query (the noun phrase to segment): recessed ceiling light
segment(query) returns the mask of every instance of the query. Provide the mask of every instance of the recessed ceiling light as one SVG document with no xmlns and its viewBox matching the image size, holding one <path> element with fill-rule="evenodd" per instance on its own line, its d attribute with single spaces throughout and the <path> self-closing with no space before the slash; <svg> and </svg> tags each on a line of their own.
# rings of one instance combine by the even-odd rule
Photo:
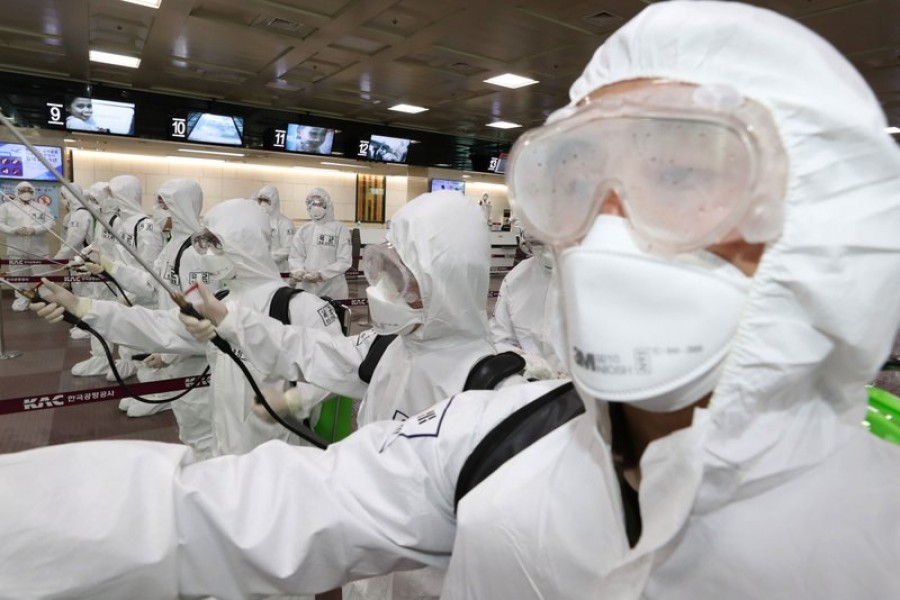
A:
<svg viewBox="0 0 900 600">
<path fill-rule="evenodd" d="M 892 126 L 888 127 L 887 127 L 885 131 L 889 134 L 891 134 L 891 135 L 900 133 L 900 127 Z"/>
<path fill-rule="evenodd" d="M 229 156 L 243 157 L 246 155 L 243 153 L 239 153 L 218 151 L 214 151 L 191 149 L 182 149 L 184 148 L 176 150 L 180 152 L 191 153 L 212 155 Z"/>
<path fill-rule="evenodd" d="M 391 107 L 389 107 L 389 110 L 411 114 L 416 114 L 427 111 L 428 109 L 423 107 L 401 103 Z"/>
<path fill-rule="evenodd" d="M 158 9 L 161 3 L 161 0 L 123 0 L 123 1 L 151 8 Z"/>
<path fill-rule="evenodd" d="M 105 52 L 94 50 L 89 50 L 89 57 L 90 61 L 95 62 L 120 66 L 131 68 L 138 68 L 142 59 L 134 57 L 118 54 Z"/>
<path fill-rule="evenodd" d="M 533 79 L 509 73 L 507 73 L 484 80 L 484 82 L 512 89 L 515 89 L 538 83 L 538 81 Z"/>
<path fill-rule="evenodd" d="M 500 129 L 507 129 L 518 128 L 522 126 L 516 123 L 504 121 L 494 121 L 496 122 L 486 124 L 486 126 L 492 127 Z"/>
</svg>

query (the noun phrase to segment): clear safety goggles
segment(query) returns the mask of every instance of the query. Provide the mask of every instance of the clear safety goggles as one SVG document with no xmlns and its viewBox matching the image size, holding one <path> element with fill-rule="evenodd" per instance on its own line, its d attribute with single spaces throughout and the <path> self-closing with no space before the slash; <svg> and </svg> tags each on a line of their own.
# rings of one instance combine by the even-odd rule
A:
<svg viewBox="0 0 900 600">
<path fill-rule="evenodd" d="M 326 208 L 325 200 L 319 196 L 312 196 L 307 198 L 306 202 L 307 208 L 318 207 L 322 208 Z"/>
<path fill-rule="evenodd" d="M 223 245 L 220 239 L 208 229 L 204 228 L 191 236 L 191 243 L 194 250 L 200 255 L 212 254 L 215 255 L 220 255 L 224 254 Z"/>
<path fill-rule="evenodd" d="M 751 243 L 773 240 L 781 231 L 787 160 L 774 122 L 766 109 L 728 86 L 697 86 L 668 82 L 650 82 L 645 86 L 587 101 L 570 116 L 523 134 L 510 153 L 507 179 L 511 203 L 524 228 L 549 244 L 564 246 L 579 242 L 589 230 L 599 210 L 612 191 L 617 195 L 638 240 L 651 250 L 667 253 L 687 252 L 741 237 Z"/>
<path fill-rule="evenodd" d="M 380 284 L 385 284 L 408 303 L 414 302 L 420 299 L 420 293 L 418 284 L 413 274 L 403 263 L 394 247 L 388 241 L 380 244 L 370 244 L 363 249 L 362 258 L 362 268 L 366 279 L 369 285 L 376 287 Z"/>
<path fill-rule="evenodd" d="M 161 194 L 157 194 L 156 201 L 156 206 L 158 209 L 168 211 L 168 206 L 165 199 Z"/>
</svg>

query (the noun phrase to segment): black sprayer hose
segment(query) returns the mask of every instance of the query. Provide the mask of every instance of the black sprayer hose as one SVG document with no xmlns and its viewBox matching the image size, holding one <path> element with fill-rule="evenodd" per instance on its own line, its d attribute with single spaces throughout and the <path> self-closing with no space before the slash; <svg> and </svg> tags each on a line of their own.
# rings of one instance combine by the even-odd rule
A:
<svg viewBox="0 0 900 600">
<path fill-rule="evenodd" d="M 110 349 L 106 341 L 97 331 L 68 311 L 64 311 L 63 316 L 63 320 L 82 330 L 86 331 L 95 337 L 101 345 L 105 354 L 111 370 L 117 383 L 133 398 L 140 402 L 150 404 L 162 404 L 171 402 L 180 399 L 198 387 L 202 381 L 204 376 L 210 371 L 208 364 L 203 371 L 187 389 L 169 398 L 159 399 L 151 399 L 143 397 L 133 391 L 131 387 L 123 380 L 117 368 Z"/>
<path fill-rule="evenodd" d="M 242 372 L 254 393 L 257 403 L 263 405 L 270 416 L 277 422 L 306 441 L 319 448 L 326 448 L 328 443 L 309 428 L 302 424 L 298 423 L 291 424 L 275 412 L 265 399 L 255 380 L 245 364 L 235 353 L 228 342 L 216 334 L 210 341 L 220 350 L 232 359 Z M 179 303 L 180 311 L 184 314 L 200 320 L 205 319 L 190 303 Z"/>
</svg>

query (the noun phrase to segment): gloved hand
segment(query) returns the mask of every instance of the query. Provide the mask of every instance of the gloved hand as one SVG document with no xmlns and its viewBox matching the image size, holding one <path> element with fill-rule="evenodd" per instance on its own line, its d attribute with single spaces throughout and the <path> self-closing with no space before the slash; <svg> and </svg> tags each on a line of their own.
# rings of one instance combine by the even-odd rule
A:
<svg viewBox="0 0 900 600">
<path fill-rule="evenodd" d="M 98 249 L 89 246 L 85 251 L 85 256 L 92 262 L 82 262 L 80 267 L 77 267 L 77 270 L 97 275 L 104 271 L 112 275 L 117 266 L 115 262 L 102 254 Z"/>
<path fill-rule="evenodd" d="M 150 368 L 155 369 L 159 369 L 168 366 L 168 363 L 164 360 L 162 354 L 155 353 L 150 355 L 142 361 L 142 364 Z"/>
<path fill-rule="evenodd" d="M 293 283 L 298 283 L 303 282 L 307 272 L 301 271 L 293 271 L 290 276 L 290 281 Z"/>
<path fill-rule="evenodd" d="M 194 308 L 205 318 L 200 319 L 180 313 L 179 318 L 191 335 L 198 341 L 207 342 L 216 336 L 215 326 L 223 320 L 227 314 L 227 308 L 204 284 L 199 284 L 198 289 L 201 299 L 200 303 L 194 304 Z"/>
<path fill-rule="evenodd" d="M 295 387 L 291 387 L 285 392 L 271 388 L 266 388 L 262 390 L 266 401 L 271 407 L 275 413 L 282 417 L 290 415 L 299 420 L 302 420 L 309 417 L 309 410 L 303 406 L 302 399 L 302 394 L 299 388 Z M 269 423 L 276 422 L 262 404 L 253 404 L 253 412 L 262 420 Z"/>
<path fill-rule="evenodd" d="M 17 235 L 27 236 L 31 236 L 35 234 L 35 230 L 30 227 L 26 227 L 22 226 L 24 227 L 19 227 L 16 231 Z"/>
<path fill-rule="evenodd" d="M 29 305 L 29 309 L 35 312 L 41 317 L 52 323 L 62 320 L 64 311 L 68 311 L 79 319 L 83 318 L 89 311 L 93 300 L 76 296 L 62 287 L 44 278 L 42 280 L 43 286 L 40 291 L 40 296 L 48 302 L 34 302 Z"/>
<path fill-rule="evenodd" d="M 304 275 L 304 281 L 314 283 L 323 281 L 322 275 L 318 272 L 309 272 Z"/>
</svg>

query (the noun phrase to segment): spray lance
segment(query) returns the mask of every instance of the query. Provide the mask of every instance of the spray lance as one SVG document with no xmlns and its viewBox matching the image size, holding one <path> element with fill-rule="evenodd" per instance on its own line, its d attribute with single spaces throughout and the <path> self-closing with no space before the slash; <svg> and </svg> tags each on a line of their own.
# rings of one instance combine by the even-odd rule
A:
<svg viewBox="0 0 900 600">
<path fill-rule="evenodd" d="M 172 299 L 182 313 L 200 320 L 205 319 L 185 298 L 180 291 L 162 277 L 148 265 L 133 247 L 123 239 L 115 229 L 106 222 L 95 208 L 85 201 L 82 196 L 72 184 L 64 179 L 34 145 L 30 143 L 12 123 L 6 115 L 0 112 L 0 121 L 19 142 L 26 146 L 35 157 L 59 182 L 91 215 L 135 260 L 161 287 Z M 216 335 L 211 341 L 218 349 L 230 357 L 243 373 L 255 395 L 257 402 L 263 405 L 273 419 L 303 439 L 320 448 L 324 448 L 328 444 L 307 427 L 299 423 L 290 424 L 274 411 L 265 399 L 258 385 L 244 363 L 235 353 L 228 342 Z M 73 315 L 65 313 L 63 319 L 78 327 L 82 321 Z M 31 299 L 33 301 L 40 301 L 35 292 Z"/>
</svg>

